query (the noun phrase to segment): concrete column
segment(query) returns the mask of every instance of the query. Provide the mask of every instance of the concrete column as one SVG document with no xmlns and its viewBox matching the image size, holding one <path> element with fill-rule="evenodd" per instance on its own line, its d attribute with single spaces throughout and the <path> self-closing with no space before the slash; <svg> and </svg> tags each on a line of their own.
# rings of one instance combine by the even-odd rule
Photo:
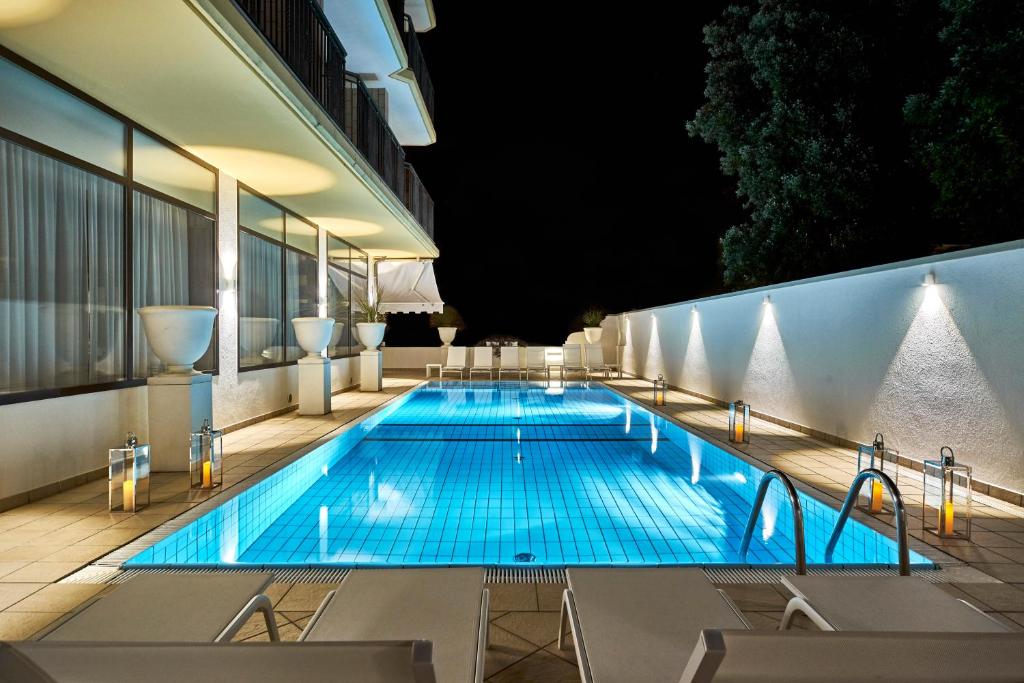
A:
<svg viewBox="0 0 1024 683">
<path fill-rule="evenodd" d="M 190 434 L 199 430 L 206 419 L 212 421 L 212 376 L 207 374 L 188 375 L 162 375 L 149 378 L 147 382 L 149 425 L 149 441 L 151 448 L 151 469 L 156 472 L 174 472 L 187 471 L 189 466 Z"/>
<path fill-rule="evenodd" d="M 331 364 L 329 359 L 321 357 L 303 357 L 298 360 L 298 395 L 299 401 L 298 414 L 303 415 L 322 415 L 331 412 Z"/>
<path fill-rule="evenodd" d="M 360 391 L 375 392 L 380 391 L 382 387 L 383 361 L 383 352 L 379 351 L 365 350 L 360 353 Z"/>
</svg>

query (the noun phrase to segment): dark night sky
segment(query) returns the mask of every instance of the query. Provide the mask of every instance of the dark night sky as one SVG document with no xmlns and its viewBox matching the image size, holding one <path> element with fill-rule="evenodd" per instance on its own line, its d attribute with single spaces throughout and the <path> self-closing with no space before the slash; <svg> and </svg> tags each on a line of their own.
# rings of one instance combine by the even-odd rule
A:
<svg viewBox="0 0 1024 683">
<path fill-rule="evenodd" d="M 720 286 L 717 239 L 741 215 L 732 180 L 720 174 L 716 150 L 687 134 L 685 124 L 702 102 L 706 55 L 701 28 L 719 14 L 724 3 L 630 3 L 614 13 L 582 8 L 575 3 L 437 3 L 438 28 L 420 37 L 437 94 L 436 124 L 439 142 L 431 147 L 409 150 L 409 156 L 436 202 L 436 240 L 442 256 L 435 264 L 442 299 L 459 309 L 468 327 L 458 341 L 471 344 L 490 335 L 505 334 L 533 343 L 560 343 L 590 304 L 612 313 L 715 292 Z M 437 344 L 437 334 L 426 326 L 426 316 L 391 316 L 388 339 L 391 344 Z"/>
</svg>

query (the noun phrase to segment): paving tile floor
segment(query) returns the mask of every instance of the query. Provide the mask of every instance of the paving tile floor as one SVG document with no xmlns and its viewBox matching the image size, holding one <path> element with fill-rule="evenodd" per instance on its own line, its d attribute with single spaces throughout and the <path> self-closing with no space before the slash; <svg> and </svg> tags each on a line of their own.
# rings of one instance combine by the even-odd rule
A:
<svg viewBox="0 0 1024 683">
<path fill-rule="evenodd" d="M 151 506 L 138 514 L 107 513 L 105 481 L 95 481 L 0 514 L 0 639 L 27 639 L 108 587 L 102 585 L 57 583 L 60 579 L 205 500 L 210 495 L 191 492 L 181 475 L 156 475 Z M 920 531 L 920 473 L 908 470 L 900 472 L 900 488 L 907 500 L 912 535 L 1002 582 L 939 584 L 946 591 L 972 603 L 1017 630 L 1024 630 L 1024 510 L 987 496 L 974 495 L 975 532 L 972 541 L 942 541 Z M 575 681 L 579 679 L 572 650 L 558 651 L 556 643 L 559 602 L 562 586 L 555 584 L 493 584 L 492 588 L 491 639 L 486 671 L 489 681 Z M 334 397 L 331 416 L 301 417 L 292 412 L 225 435 L 225 488 L 236 485 L 414 385 L 423 378 L 421 372 L 389 373 L 383 394 L 348 392 Z M 752 442 L 742 448 L 748 455 L 788 473 L 834 498 L 838 506 L 856 470 L 856 454 L 778 425 L 753 418 Z M 270 590 L 283 638 L 295 639 L 332 585 L 274 583 Z M 722 585 L 755 628 L 776 629 L 788 595 L 780 584 Z M 668 404 L 659 410 L 706 437 L 720 441 L 726 438 L 727 415 L 721 407 L 678 391 L 668 391 Z M 610 385 L 649 406 L 649 381 L 626 379 L 608 381 Z M 239 639 L 267 638 L 261 622 L 254 618 L 239 635 Z"/>
</svg>

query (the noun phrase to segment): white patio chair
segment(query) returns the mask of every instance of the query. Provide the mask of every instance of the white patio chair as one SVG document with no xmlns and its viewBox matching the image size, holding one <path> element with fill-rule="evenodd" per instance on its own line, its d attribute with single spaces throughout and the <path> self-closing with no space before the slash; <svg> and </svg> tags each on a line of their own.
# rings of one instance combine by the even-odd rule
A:
<svg viewBox="0 0 1024 683">
<path fill-rule="evenodd" d="M 930 683 L 959 683 L 963 681 L 1011 682 L 1021 680 L 1024 669 L 1024 633 L 985 633 L 853 632 L 829 633 L 814 631 L 742 631 L 706 629 L 701 632 L 681 678 L 672 678 L 670 683 L 703 683 L 743 681 L 747 683 L 775 683 L 779 681 L 828 681 L 832 683 L 860 683 L 864 681 L 926 681 Z M 632 680 L 668 680 L 645 676 L 644 660 L 634 655 L 630 661 L 636 664 Z"/>
<path fill-rule="evenodd" d="M 1007 628 L 988 615 L 967 602 L 952 596 L 919 577 L 894 576 L 880 577 L 797 576 L 785 576 L 781 581 L 795 596 L 789 601 L 780 626 L 782 630 L 788 629 L 796 613 L 804 613 L 819 629 L 831 631 L 869 631 L 874 630 L 928 632 L 1006 632 Z"/>
<path fill-rule="evenodd" d="M 159 574 L 138 576 L 118 587 L 112 592 L 87 603 L 47 632 L 42 639 L 46 641 L 167 642 L 228 642 L 256 612 L 262 613 L 272 641 L 280 640 L 271 602 L 264 592 L 273 580 L 273 573 L 254 574 L 213 574 L 198 580 L 192 575 Z"/>
<path fill-rule="evenodd" d="M 509 372 L 514 373 L 522 377 L 522 369 L 520 365 L 519 346 L 502 346 L 500 349 L 500 355 L 498 371 L 498 380 L 501 381 L 503 372 Z"/>
<path fill-rule="evenodd" d="M 597 373 L 603 373 L 607 379 L 609 378 L 613 369 L 613 365 L 606 364 L 604 360 L 603 347 L 599 344 L 588 344 L 585 348 L 585 363 L 588 378 Z"/>
<path fill-rule="evenodd" d="M 489 379 L 493 377 L 493 351 L 491 346 L 477 346 L 473 348 L 473 363 L 469 370 L 470 378 L 476 373 L 486 373 Z"/>
<path fill-rule="evenodd" d="M 560 368 L 560 378 L 564 379 L 565 375 L 571 372 L 576 372 L 586 376 L 587 370 L 583 362 L 582 355 L 581 346 L 577 344 L 568 344 L 562 346 L 562 353 L 563 359 Z"/>
<path fill-rule="evenodd" d="M 449 347 L 446 361 L 439 374 L 442 379 L 446 372 L 451 373 L 457 372 L 462 380 L 467 369 L 467 347 L 463 346 L 453 346 Z"/>
<path fill-rule="evenodd" d="M 527 347 L 527 362 L 525 370 L 526 379 L 529 379 L 530 373 L 539 372 L 544 374 L 546 378 L 550 379 L 550 369 L 547 363 L 545 347 Z"/>
<path fill-rule="evenodd" d="M 464 568 L 375 569 L 350 571 L 337 590 L 328 594 L 299 637 L 299 641 L 360 641 L 429 640 L 433 647 L 433 664 L 439 681 L 482 681 L 488 632 L 489 592 L 484 586 L 484 570 L 478 567 Z"/>
<path fill-rule="evenodd" d="M 566 621 L 576 644 L 577 660 L 582 681 L 653 681 L 671 683 L 679 681 L 687 663 L 691 646 L 704 628 L 749 629 L 749 625 L 727 595 L 713 585 L 700 568 L 571 568 L 566 570 L 568 589 L 563 592 L 558 648 L 566 647 Z"/>
</svg>

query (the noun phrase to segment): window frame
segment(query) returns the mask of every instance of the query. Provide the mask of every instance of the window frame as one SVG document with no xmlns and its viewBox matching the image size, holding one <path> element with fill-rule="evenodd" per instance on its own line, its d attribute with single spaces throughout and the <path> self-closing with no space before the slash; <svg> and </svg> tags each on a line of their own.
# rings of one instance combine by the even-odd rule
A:
<svg viewBox="0 0 1024 683">
<path fill-rule="evenodd" d="M 242 182 L 238 180 L 236 196 L 236 246 L 239 257 L 239 265 L 235 283 L 236 291 L 240 291 L 242 286 L 241 269 L 241 235 L 244 233 L 249 236 L 277 246 L 281 248 L 280 262 L 281 276 L 280 294 L 281 312 L 281 324 L 277 340 L 280 344 L 284 357 L 287 357 L 287 325 L 291 321 L 285 320 L 288 308 L 287 291 L 287 254 L 289 250 L 302 256 L 313 258 L 317 265 L 318 280 L 316 297 L 319 314 L 319 267 L 320 263 L 319 238 L 323 228 Z M 257 231 L 242 225 L 241 206 L 241 197 L 243 191 L 267 203 L 282 212 L 282 240 L 277 240 Z M 288 230 L 286 216 L 290 216 L 317 230 L 317 253 L 313 254 L 295 246 L 287 244 Z M 240 330 L 236 337 L 236 365 L 238 373 L 278 368 L 296 365 L 298 360 L 286 360 L 256 365 L 242 366 L 241 337 Z M 239 302 L 239 319 L 241 318 Z"/>
<path fill-rule="evenodd" d="M 0 57 L 120 122 L 123 127 L 123 150 L 125 154 L 123 173 L 116 173 L 0 126 L 0 137 L 34 152 L 117 184 L 122 188 L 121 250 L 123 269 L 120 274 L 123 291 L 122 325 L 124 332 L 124 344 L 122 351 L 124 378 L 109 382 L 37 389 L 17 392 L 0 392 L 0 406 L 142 386 L 146 385 L 147 378 L 134 376 L 134 297 L 133 193 L 137 191 L 207 217 L 213 221 L 214 302 L 220 302 L 218 245 L 219 223 L 217 214 L 186 203 L 133 180 L 133 131 L 137 130 L 214 174 L 213 207 L 219 206 L 220 192 L 217 168 L 23 57 L 0 44 Z M 206 374 L 217 375 L 220 369 L 218 333 L 211 340 L 217 350 L 215 368 Z"/>
<path fill-rule="evenodd" d="M 356 340 L 357 343 L 348 345 L 350 352 L 346 354 L 328 355 L 330 360 L 354 357 L 359 355 L 360 351 L 351 351 L 359 345 L 355 335 L 355 317 L 353 308 L 354 302 L 352 298 L 352 281 L 358 277 L 368 284 L 368 276 L 359 273 L 351 268 L 333 264 L 328 256 L 326 260 L 326 267 L 345 273 L 348 278 L 349 288 L 348 309 L 349 313 L 347 324 L 349 328 L 347 333 L 350 340 Z M 338 240 L 350 253 L 349 258 L 350 264 L 352 259 L 352 252 L 358 252 L 368 263 L 368 255 L 362 250 L 342 238 L 332 234 L 327 230 L 327 253 L 330 253 L 330 239 Z M 329 283 L 327 293 L 329 298 Z M 328 281 L 330 277 L 328 272 Z"/>
</svg>

